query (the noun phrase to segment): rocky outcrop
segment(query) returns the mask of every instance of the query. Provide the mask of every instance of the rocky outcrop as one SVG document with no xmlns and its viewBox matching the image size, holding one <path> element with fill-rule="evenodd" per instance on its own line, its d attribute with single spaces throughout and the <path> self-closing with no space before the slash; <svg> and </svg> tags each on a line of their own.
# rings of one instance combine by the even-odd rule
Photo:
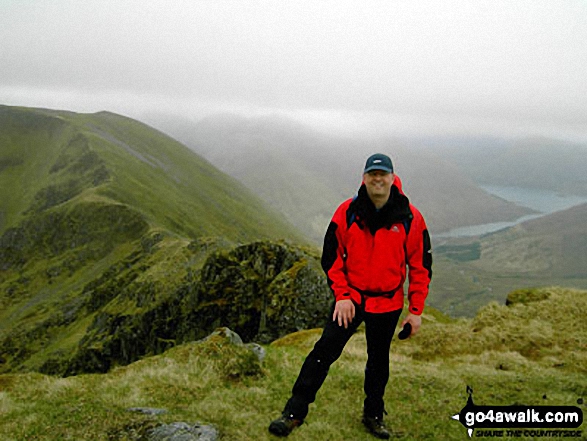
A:
<svg viewBox="0 0 587 441">
<path fill-rule="evenodd" d="M 264 349 L 257 343 L 266 343 L 290 333 L 323 325 L 332 298 L 317 256 L 310 251 L 282 243 L 263 241 L 221 250 L 211 251 L 200 270 L 188 271 L 176 290 L 167 296 L 158 297 L 158 283 L 138 283 L 136 267 L 148 272 L 148 260 L 143 253 L 132 254 L 120 264 L 112 267 L 93 283 L 84 288 L 85 312 L 94 314 L 94 318 L 73 354 L 54 353 L 41 369 L 45 374 L 72 375 L 90 372 L 107 372 L 112 366 L 128 364 L 146 355 L 158 354 L 180 343 L 202 339 L 219 327 L 227 327 L 234 330 L 259 358 L 264 357 Z M 128 306 L 118 311 L 114 306 L 118 303 Z"/>
<path fill-rule="evenodd" d="M 274 289 L 266 287 L 285 273 L 305 268 L 306 252 L 290 246 L 267 243 L 250 248 L 234 248 L 236 243 L 279 238 L 302 241 L 304 237 L 266 207 L 256 195 L 175 140 L 137 121 L 105 112 L 93 115 L 59 111 L 0 106 L 0 126 L 5 146 L 0 154 L 0 170 L 1 184 L 0 239 L 0 373 L 34 371 L 60 375 L 104 371 L 162 351 L 183 342 L 200 339 L 220 324 L 234 324 L 248 343 L 267 330 L 273 335 L 269 309 L 261 305 L 246 306 L 255 294 Z M 275 255 L 260 256 L 253 269 L 270 270 L 261 277 L 244 273 L 233 289 L 215 265 L 226 255 L 235 260 L 234 269 L 249 271 L 246 261 L 255 248 L 276 249 Z M 235 305 L 231 312 L 219 307 L 212 295 Z M 282 256 L 292 264 L 271 263 Z M 290 283 L 300 285 L 302 278 L 295 276 Z M 10 188 L 20 188 L 16 195 Z"/>
<path fill-rule="evenodd" d="M 269 342 L 286 334 L 303 329 L 322 326 L 331 300 L 331 295 L 316 256 L 312 256 L 301 249 L 279 243 L 257 242 L 239 247 L 227 252 L 217 252 L 209 257 L 201 272 L 201 279 L 193 295 L 185 301 L 197 306 L 187 314 L 188 323 L 198 323 L 205 329 L 212 329 L 219 325 L 231 327 L 246 341 Z M 186 325 L 186 332 L 190 331 Z"/>
</svg>

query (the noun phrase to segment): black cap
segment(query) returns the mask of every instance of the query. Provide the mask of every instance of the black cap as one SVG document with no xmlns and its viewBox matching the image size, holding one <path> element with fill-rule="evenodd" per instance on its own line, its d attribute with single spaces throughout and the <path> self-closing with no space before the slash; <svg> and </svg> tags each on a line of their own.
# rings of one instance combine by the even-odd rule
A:
<svg viewBox="0 0 587 441">
<path fill-rule="evenodd" d="M 373 170 L 381 170 L 389 173 L 393 173 L 393 167 L 391 159 L 387 156 L 383 154 L 378 153 L 373 155 L 368 158 L 365 166 L 364 173 L 367 173 Z"/>
</svg>

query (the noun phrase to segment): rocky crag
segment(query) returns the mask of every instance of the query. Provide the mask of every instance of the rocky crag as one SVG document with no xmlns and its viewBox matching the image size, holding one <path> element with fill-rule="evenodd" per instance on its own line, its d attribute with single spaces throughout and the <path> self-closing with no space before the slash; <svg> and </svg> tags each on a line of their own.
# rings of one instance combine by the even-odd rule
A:
<svg viewBox="0 0 587 441">
<path fill-rule="evenodd" d="M 331 297 L 316 256 L 304 249 L 283 243 L 263 241 L 211 251 L 199 266 L 198 261 L 211 245 L 193 241 L 177 249 L 174 263 L 162 274 L 166 257 L 165 248 L 171 246 L 169 238 L 159 237 L 159 242 L 153 243 L 144 238 L 139 248 L 108 268 L 100 275 L 83 286 L 77 294 L 53 307 L 45 319 L 28 326 L 25 322 L 0 340 L 0 351 L 3 355 L 2 371 L 38 370 L 48 374 L 69 375 L 90 372 L 107 372 L 112 366 L 128 364 L 144 356 L 160 353 L 179 343 L 201 339 L 219 326 L 227 326 L 236 331 L 247 342 L 267 342 L 292 332 L 323 325 Z M 67 344 L 67 339 L 75 339 L 74 330 L 81 332 L 74 344 Z"/>
</svg>

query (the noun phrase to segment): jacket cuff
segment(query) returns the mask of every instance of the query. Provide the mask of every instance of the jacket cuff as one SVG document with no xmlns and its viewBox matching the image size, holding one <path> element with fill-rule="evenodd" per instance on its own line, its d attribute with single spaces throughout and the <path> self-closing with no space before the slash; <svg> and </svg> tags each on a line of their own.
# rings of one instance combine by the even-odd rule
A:
<svg viewBox="0 0 587 441">
<path fill-rule="evenodd" d="M 362 302 L 361 295 L 356 291 L 351 289 L 347 289 L 349 290 L 345 291 L 341 294 L 335 296 L 335 299 L 337 302 L 341 300 L 351 300 L 356 304 L 360 305 Z"/>
<path fill-rule="evenodd" d="M 421 315 L 423 312 L 424 307 L 417 306 L 410 304 L 408 309 L 411 314 L 416 315 Z"/>
</svg>

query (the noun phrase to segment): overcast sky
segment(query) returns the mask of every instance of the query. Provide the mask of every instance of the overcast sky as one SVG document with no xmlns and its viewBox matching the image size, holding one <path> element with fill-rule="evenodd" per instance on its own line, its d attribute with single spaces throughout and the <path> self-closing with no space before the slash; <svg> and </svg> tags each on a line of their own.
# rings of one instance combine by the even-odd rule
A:
<svg viewBox="0 0 587 441">
<path fill-rule="evenodd" d="M 394 134 L 545 135 L 587 140 L 587 0 L 471 0 L 293 1 L 213 0 L 160 1 L 144 0 L 0 0 L 0 104 L 47 107 L 86 112 L 108 110 L 139 118 L 153 112 L 178 114 L 194 120 L 216 112 L 235 112 L 247 115 L 284 114 L 314 125 L 340 130 L 381 130 Z"/>
</svg>

